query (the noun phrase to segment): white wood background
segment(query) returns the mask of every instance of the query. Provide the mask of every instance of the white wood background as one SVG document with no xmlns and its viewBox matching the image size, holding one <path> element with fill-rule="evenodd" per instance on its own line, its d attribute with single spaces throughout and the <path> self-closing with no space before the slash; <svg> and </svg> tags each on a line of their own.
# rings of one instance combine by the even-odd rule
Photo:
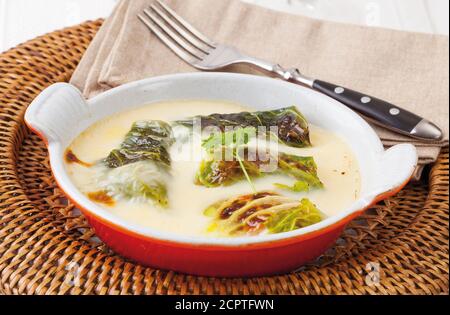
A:
<svg viewBox="0 0 450 315">
<path fill-rule="evenodd" d="M 430 33 L 449 35 L 449 0 L 443 0 L 243 0 L 279 10 L 324 19 L 373 26 L 380 26 L 397 29 Z M 53 30 L 80 23 L 85 20 L 108 16 L 113 7 L 118 0 L 0 0 L 0 52 L 8 49 L 22 42 Z"/>
</svg>

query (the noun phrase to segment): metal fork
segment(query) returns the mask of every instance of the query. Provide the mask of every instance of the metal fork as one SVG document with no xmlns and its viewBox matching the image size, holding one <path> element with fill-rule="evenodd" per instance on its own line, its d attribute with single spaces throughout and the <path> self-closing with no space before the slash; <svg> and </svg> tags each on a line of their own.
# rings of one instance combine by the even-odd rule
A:
<svg viewBox="0 0 450 315">
<path fill-rule="evenodd" d="M 278 64 L 272 63 L 243 54 L 233 47 L 217 43 L 203 34 L 182 18 L 167 5 L 159 0 L 158 0 L 142 13 L 138 15 L 139 19 L 166 45 L 178 56 L 193 67 L 203 71 L 211 71 L 220 70 L 229 66 L 239 64 L 247 64 L 271 76 L 308 87 L 327 95 L 337 100 L 365 116 L 370 120 L 399 133 L 423 140 L 437 141 L 442 139 L 443 133 L 435 124 L 419 116 L 390 103 L 365 94 L 323 81 L 313 79 L 304 75 L 296 68 L 287 69 Z"/>
</svg>

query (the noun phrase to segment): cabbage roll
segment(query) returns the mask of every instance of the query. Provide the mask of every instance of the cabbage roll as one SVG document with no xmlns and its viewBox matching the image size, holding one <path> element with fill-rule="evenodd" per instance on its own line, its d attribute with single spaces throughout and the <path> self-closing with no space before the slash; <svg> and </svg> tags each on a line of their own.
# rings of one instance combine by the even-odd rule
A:
<svg viewBox="0 0 450 315">
<path fill-rule="evenodd" d="M 211 188 L 222 186 L 228 186 L 247 178 L 245 177 L 256 178 L 272 174 L 282 174 L 295 180 L 293 186 L 275 183 L 278 188 L 292 190 L 298 192 L 308 191 L 317 188 L 322 188 L 323 185 L 318 176 L 317 171 L 317 166 L 313 157 L 302 157 L 283 153 L 279 153 L 277 159 L 274 157 L 270 158 L 257 154 L 253 158 L 249 159 L 248 155 L 245 151 L 241 159 L 225 159 L 223 155 L 212 153 L 209 158 L 202 161 L 196 175 L 195 184 Z M 233 150 L 235 157 L 237 153 L 237 148 L 222 148 L 222 150 Z M 268 167 L 271 160 L 276 162 L 275 169 Z"/>
<path fill-rule="evenodd" d="M 170 125 L 162 121 L 141 121 L 135 123 L 125 137 L 125 139 L 120 148 L 112 151 L 105 161 L 106 165 L 110 168 L 115 168 L 141 161 L 152 161 L 164 167 L 170 167 L 171 162 L 169 153 L 168 152 L 170 147 L 175 141 L 172 134 L 172 129 Z"/>
<path fill-rule="evenodd" d="M 204 213 L 207 216 L 212 218 L 212 222 L 208 230 L 210 232 L 225 236 L 236 236 L 262 234 L 273 234 L 292 231 L 312 225 L 322 221 L 325 218 L 318 208 L 308 199 L 303 199 L 299 201 L 285 197 L 273 192 L 262 192 L 255 194 L 240 196 L 226 200 L 217 202 L 206 209 Z"/>
<path fill-rule="evenodd" d="M 204 129 L 211 126 L 220 128 L 221 132 L 225 132 L 227 128 L 265 127 L 268 136 L 271 132 L 271 127 L 278 127 L 278 140 L 282 143 L 289 146 L 301 148 L 311 146 L 310 135 L 308 123 L 304 116 L 294 106 L 277 110 L 253 112 L 246 112 L 230 114 L 215 114 L 207 116 L 198 116 L 188 120 L 177 121 L 176 123 L 187 127 L 193 128 L 195 121 L 201 120 L 201 127 Z"/>
<path fill-rule="evenodd" d="M 163 121 L 141 121 L 135 123 L 129 131 L 119 149 L 113 150 L 99 168 L 98 184 L 109 195 L 121 199 L 145 201 L 152 200 L 157 204 L 163 207 L 168 206 L 168 201 L 166 183 L 170 177 L 169 172 L 171 161 L 169 153 L 170 146 L 174 143 L 171 126 Z"/>
</svg>

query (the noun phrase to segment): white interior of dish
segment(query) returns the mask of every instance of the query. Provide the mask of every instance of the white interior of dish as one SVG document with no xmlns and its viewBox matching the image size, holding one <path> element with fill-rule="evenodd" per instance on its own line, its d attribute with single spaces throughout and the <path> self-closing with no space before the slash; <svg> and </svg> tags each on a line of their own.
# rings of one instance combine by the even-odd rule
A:
<svg viewBox="0 0 450 315">
<path fill-rule="evenodd" d="M 84 100 L 79 91 L 71 85 L 63 83 L 54 85 L 47 89 L 30 105 L 25 117 L 26 123 L 47 139 L 53 173 L 62 189 L 84 208 L 110 222 L 137 233 L 146 236 L 183 243 L 235 245 L 264 242 L 287 238 L 304 234 L 326 227 L 370 205 L 376 197 L 399 186 L 410 178 L 417 163 L 417 154 L 414 146 L 406 144 L 396 146 L 385 152 L 380 140 L 373 130 L 362 118 L 346 107 L 328 97 L 303 87 L 269 78 L 237 74 L 211 73 L 197 73 L 173 75 L 137 81 L 106 92 L 88 101 Z M 78 135 L 94 123 L 114 114 L 144 105 L 168 100 L 222 100 L 235 102 L 259 110 L 269 110 L 274 108 L 296 105 L 312 124 L 334 132 L 347 141 L 357 158 L 361 175 L 361 198 L 344 211 L 313 226 L 282 234 L 233 238 L 186 237 L 133 225 L 113 215 L 81 194 L 70 180 L 63 162 L 64 151 Z"/>
</svg>

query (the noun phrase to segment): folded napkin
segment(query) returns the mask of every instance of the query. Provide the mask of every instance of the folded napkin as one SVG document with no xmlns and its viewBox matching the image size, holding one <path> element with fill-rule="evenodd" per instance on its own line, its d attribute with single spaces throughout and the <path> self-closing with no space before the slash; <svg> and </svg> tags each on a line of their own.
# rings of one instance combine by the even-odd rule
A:
<svg viewBox="0 0 450 315">
<path fill-rule="evenodd" d="M 419 148 L 420 165 L 415 176 L 419 178 L 424 165 L 435 162 L 442 147 L 448 146 L 449 124 L 449 42 L 446 36 L 433 35 L 405 32 L 316 20 L 301 16 L 282 13 L 243 3 L 237 0 L 165 0 L 169 5 L 203 32 L 217 41 L 233 45 L 252 56 L 279 63 L 286 67 L 297 67 L 307 75 L 361 91 L 393 103 L 418 114 L 434 122 L 445 131 L 445 139 L 433 143 L 425 142 L 397 134 L 386 129 L 374 126 L 386 147 L 406 142 L 415 144 Z M 196 71 L 171 52 L 137 19 L 137 14 L 150 5 L 154 0 L 121 0 L 94 39 L 71 79 L 71 83 L 77 86 L 87 98 L 109 89 L 131 81 L 165 74 Z"/>
</svg>

